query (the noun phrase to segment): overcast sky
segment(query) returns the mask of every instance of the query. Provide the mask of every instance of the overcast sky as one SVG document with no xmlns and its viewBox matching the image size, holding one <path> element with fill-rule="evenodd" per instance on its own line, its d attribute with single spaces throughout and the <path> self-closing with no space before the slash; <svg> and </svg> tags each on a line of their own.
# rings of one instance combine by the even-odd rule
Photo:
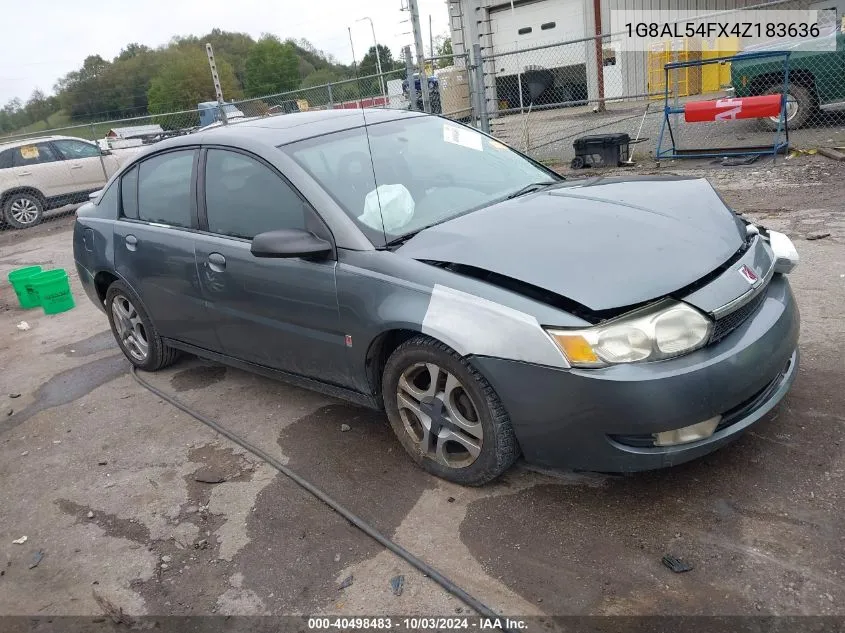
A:
<svg viewBox="0 0 845 633">
<path fill-rule="evenodd" d="M 284 38 L 307 38 L 318 48 L 332 54 L 345 64 L 353 61 L 347 27 L 351 27 L 356 56 L 359 60 L 374 42 L 368 21 L 355 22 L 366 15 L 372 18 L 379 43 L 388 45 L 396 56 L 403 45 L 413 43 L 408 12 L 400 11 L 400 0 L 134 0 L 26 0 L 22 1 L 2 0 L 2 25 L 0 29 L 0 107 L 16 95 L 25 101 L 37 86 L 49 94 L 58 77 L 78 68 L 87 55 L 98 54 L 111 61 L 127 43 L 136 42 L 153 47 L 166 44 L 173 35 L 202 35 L 217 27 L 229 31 L 245 32 L 257 39 L 265 31 Z M 432 15 L 434 36 L 448 33 L 448 14 L 445 0 L 418 0 L 425 47 L 428 51 L 428 16 Z"/>
</svg>

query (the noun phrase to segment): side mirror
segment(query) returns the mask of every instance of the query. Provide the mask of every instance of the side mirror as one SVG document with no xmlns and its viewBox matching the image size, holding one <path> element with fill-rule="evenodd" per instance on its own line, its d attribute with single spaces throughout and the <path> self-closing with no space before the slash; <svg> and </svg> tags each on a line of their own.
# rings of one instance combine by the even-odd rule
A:
<svg viewBox="0 0 845 633">
<path fill-rule="evenodd" d="M 255 257 L 274 258 L 315 257 L 325 257 L 332 253 L 332 247 L 329 242 L 303 229 L 282 229 L 258 234 L 252 239 L 251 252 Z"/>
<path fill-rule="evenodd" d="M 112 154 L 111 150 L 101 148 L 101 155 L 106 156 L 110 155 Z"/>
</svg>

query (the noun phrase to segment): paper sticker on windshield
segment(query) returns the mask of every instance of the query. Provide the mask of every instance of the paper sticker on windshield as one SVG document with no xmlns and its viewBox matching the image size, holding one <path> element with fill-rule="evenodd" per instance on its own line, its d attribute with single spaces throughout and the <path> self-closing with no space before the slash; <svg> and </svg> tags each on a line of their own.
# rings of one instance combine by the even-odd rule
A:
<svg viewBox="0 0 845 633">
<path fill-rule="evenodd" d="M 21 146 L 20 149 L 20 153 L 23 159 L 28 160 L 33 160 L 38 159 L 39 155 L 38 147 L 34 146 Z"/>
<path fill-rule="evenodd" d="M 443 124 L 443 138 L 445 142 L 451 143 L 472 149 L 478 151 L 483 151 L 482 138 L 478 133 L 468 129 L 446 123 Z"/>
</svg>

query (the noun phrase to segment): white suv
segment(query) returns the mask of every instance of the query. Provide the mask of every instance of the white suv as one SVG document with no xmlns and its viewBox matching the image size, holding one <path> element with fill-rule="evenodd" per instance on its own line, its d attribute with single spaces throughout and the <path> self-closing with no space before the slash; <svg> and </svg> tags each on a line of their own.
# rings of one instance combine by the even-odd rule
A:
<svg viewBox="0 0 845 633">
<path fill-rule="evenodd" d="M 51 136 L 20 140 L 9 143 L 0 143 L 0 225 L 4 222 L 18 229 L 28 228 L 40 222 L 44 211 L 77 202 L 85 201 L 90 193 L 99 190 L 124 161 L 141 148 L 124 150 L 118 152 L 102 151 L 96 143 L 73 137 Z"/>
</svg>

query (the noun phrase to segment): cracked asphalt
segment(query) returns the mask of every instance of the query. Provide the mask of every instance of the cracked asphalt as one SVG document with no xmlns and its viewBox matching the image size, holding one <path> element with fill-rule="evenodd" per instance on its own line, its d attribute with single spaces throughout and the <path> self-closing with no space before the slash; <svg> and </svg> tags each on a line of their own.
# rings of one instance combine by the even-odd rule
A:
<svg viewBox="0 0 845 633">
<path fill-rule="evenodd" d="M 627 476 L 534 472 L 519 464 L 494 484 L 479 489 L 458 487 L 425 474 L 408 461 L 381 414 L 192 357 L 146 378 L 281 460 L 498 612 L 517 616 L 590 614 L 845 615 L 845 510 L 843 504 L 845 405 L 845 301 L 845 165 L 817 157 L 729 168 L 705 164 L 640 165 L 637 173 L 686 173 L 707 176 L 737 211 L 793 237 L 803 261 L 790 277 L 802 312 L 801 373 L 786 400 L 741 440 L 706 458 L 668 470 Z M 4 276 L 10 269 L 34 263 L 73 270 L 69 218 L 58 218 L 27 232 L 0 232 L 0 571 L 0 615 L 159 615 L 240 614 L 445 615 L 468 612 L 464 605 L 266 464 L 138 385 L 109 333 L 106 317 L 90 304 L 72 274 L 76 309 L 54 317 L 19 309 Z M 660 563 L 666 553 L 693 563 L 693 571 L 675 575 Z M 394 595 L 389 582 L 404 575 L 402 595 Z M 38 567 L 29 568 L 36 551 L 44 552 Z M 27 332 L 15 328 L 22 319 L 31 325 Z M 829 237 L 806 240 L 820 231 Z"/>
</svg>

